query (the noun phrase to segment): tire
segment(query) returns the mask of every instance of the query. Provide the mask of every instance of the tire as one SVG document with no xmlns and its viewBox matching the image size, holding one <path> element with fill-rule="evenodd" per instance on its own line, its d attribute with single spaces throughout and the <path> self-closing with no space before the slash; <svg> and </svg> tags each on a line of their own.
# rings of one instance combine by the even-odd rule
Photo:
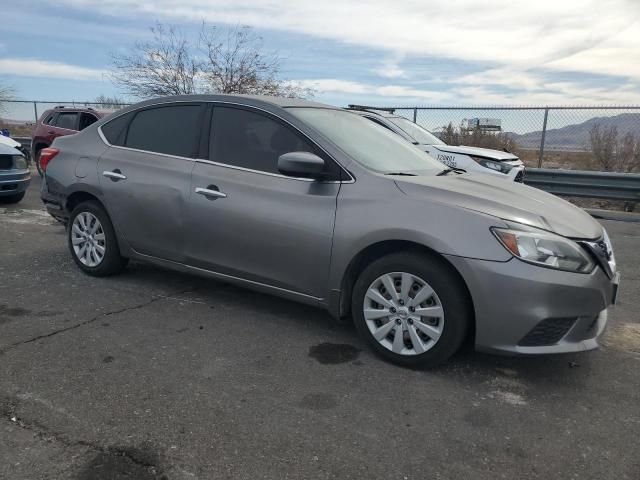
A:
<svg viewBox="0 0 640 480">
<path fill-rule="evenodd" d="M 365 268 L 356 281 L 352 296 L 352 315 L 358 332 L 378 355 L 398 365 L 430 368 L 444 362 L 459 350 L 465 338 L 473 317 L 473 311 L 465 285 L 445 261 L 434 256 L 411 252 L 390 254 L 374 261 Z M 392 286 L 396 292 L 394 299 L 386 286 Z M 399 331 L 403 332 L 401 337 L 396 336 Z M 374 336 L 374 331 L 379 339 Z"/>
<path fill-rule="evenodd" d="M 40 156 L 42 148 L 39 148 L 35 153 L 33 157 L 33 160 L 39 175 L 44 178 L 44 173 L 41 166 L 40 161 Z"/>
<path fill-rule="evenodd" d="M 8 204 L 12 204 L 20 202 L 24 197 L 26 192 L 22 192 L 17 194 L 6 196 L 0 196 L 0 202 L 3 203 Z"/>
<path fill-rule="evenodd" d="M 76 206 L 71 213 L 67 226 L 67 235 L 69 250 L 75 262 L 82 271 L 89 275 L 99 277 L 112 275 L 122 272 L 126 267 L 128 259 L 121 256 L 114 228 L 107 213 L 97 201 L 87 201 Z M 99 224 L 96 228 L 96 219 Z"/>
</svg>

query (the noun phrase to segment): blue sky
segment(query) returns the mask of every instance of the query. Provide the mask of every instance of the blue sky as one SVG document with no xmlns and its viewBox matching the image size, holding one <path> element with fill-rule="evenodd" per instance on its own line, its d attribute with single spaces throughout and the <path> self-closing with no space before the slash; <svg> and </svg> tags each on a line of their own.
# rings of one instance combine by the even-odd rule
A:
<svg viewBox="0 0 640 480">
<path fill-rule="evenodd" d="M 640 3 L 636 0 L 545 0 L 529 1 L 507 0 L 435 0 L 375 0 L 352 2 L 345 0 L 295 0 L 182 0 L 178 3 L 167 0 L 58 0 L 54 3 L 25 1 L 3 5 L 0 35 L 0 82 L 11 85 L 20 99 L 89 100 L 100 94 L 123 95 L 108 79 L 111 52 L 125 52 L 135 41 L 147 39 L 154 21 L 177 25 L 187 34 L 196 34 L 202 21 L 219 26 L 243 24 L 252 26 L 264 39 L 265 48 L 278 51 L 283 58 L 283 77 L 317 89 L 316 100 L 338 105 L 361 103 L 381 105 L 424 105 L 639 104 L 640 96 Z"/>
</svg>

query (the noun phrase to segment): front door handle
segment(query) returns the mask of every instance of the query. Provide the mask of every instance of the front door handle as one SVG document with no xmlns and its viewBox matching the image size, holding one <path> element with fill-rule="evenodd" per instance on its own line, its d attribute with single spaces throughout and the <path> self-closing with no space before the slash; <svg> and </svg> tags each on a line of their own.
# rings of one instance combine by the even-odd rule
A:
<svg viewBox="0 0 640 480">
<path fill-rule="evenodd" d="M 103 171 L 103 176 L 104 176 L 113 180 L 113 181 L 124 180 L 128 177 L 124 176 L 121 172 L 117 169 L 113 171 Z"/>
<path fill-rule="evenodd" d="M 227 196 L 226 194 L 218 190 L 215 185 L 210 185 L 206 188 L 196 187 L 195 189 L 195 193 L 200 194 L 204 196 L 213 200 L 217 198 L 226 198 Z"/>
</svg>

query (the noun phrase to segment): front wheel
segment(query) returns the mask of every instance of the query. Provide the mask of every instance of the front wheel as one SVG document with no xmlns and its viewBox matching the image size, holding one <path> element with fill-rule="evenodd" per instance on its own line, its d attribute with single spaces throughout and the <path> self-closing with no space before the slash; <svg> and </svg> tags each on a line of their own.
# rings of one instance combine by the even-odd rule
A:
<svg viewBox="0 0 640 480">
<path fill-rule="evenodd" d="M 472 318 L 472 311 L 466 289 L 459 278 L 445 262 L 438 258 L 416 253 L 395 253 L 378 259 L 365 268 L 354 285 L 352 300 L 352 312 L 355 324 L 360 334 L 379 355 L 397 364 L 408 366 L 432 367 L 445 361 L 459 349 L 464 339 Z"/>
<path fill-rule="evenodd" d="M 106 276 L 121 272 L 126 266 L 129 260 L 121 256 L 114 229 L 107 213 L 101 205 L 94 201 L 87 201 L 76 206 L 72 212 L 68 223 L 67 232 L 69 249 L 76 264 L 86 273 L 93 276 Z"/>
</svg>

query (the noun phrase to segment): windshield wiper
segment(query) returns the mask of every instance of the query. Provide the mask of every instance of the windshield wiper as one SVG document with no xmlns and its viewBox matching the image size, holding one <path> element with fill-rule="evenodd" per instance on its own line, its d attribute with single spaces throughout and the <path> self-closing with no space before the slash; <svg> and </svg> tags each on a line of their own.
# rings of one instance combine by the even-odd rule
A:
<svg viewBox="0 0 640 480">
<path fill-rule="evenodd" d="M 383 175 L 396 176 L 417 176 L 416 174 L 407 172 L 388 172 L 390 173 L 386 173 Z"/>
<path fill-rule="evenodd" d="M 466 173 L 466 170 L 458 168 L 456 168 L 450 167 L 452 168 L 447 168 L 439 172 L 436 176 L 442 176 L 452 172 L 461 173 Z"/>
</svg>

